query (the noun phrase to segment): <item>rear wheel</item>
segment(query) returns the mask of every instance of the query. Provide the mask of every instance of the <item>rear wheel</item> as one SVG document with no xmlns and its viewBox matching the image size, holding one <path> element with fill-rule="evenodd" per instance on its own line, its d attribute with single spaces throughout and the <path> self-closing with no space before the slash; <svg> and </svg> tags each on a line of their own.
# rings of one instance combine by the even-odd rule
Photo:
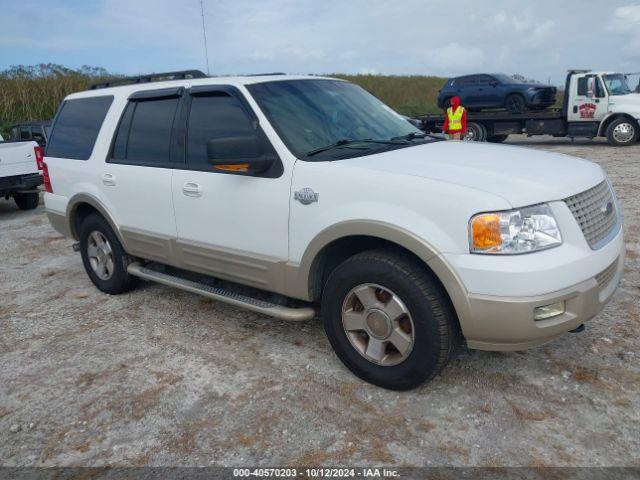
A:
<svg viewBox="0 0 640 480">
<path fill-rule="evenodd" d="M 17 193 L 13 194 L 14 200 L 19 209 L 24 210 L 30 210 L 34 209 L 38 206 L 39 202 L 39 192 L 30 192 L 28 193 Z"/>
<path fill-rule="evenodd" d="M 619 118 L 610 123 L 606 131 L 607 139 L 610 145 L 617 146 L 628 146 L 633 144 L 637 141 L 640 134 L 638 123 L 628 118 Z"/>
<path fill-rule="evenodd" d="M 134 260 L 124 250 L 117 237 L 106 220 L 100 215 L 95 213 L 86 217 L 80 227 L 80 250 L 85 269 L 90 279 L 99 290 L 109 294 L 119 294 L 130 290 L 135 287 L 136 278 L 128 274 L 127 267 Z"/>
<path fill-rule="evenodd" d="M 521 113 L 525 110 L 526 104 L 525 99 L 521 95 L 517 94 L 508 95 L 505 101 L 505 108 L 511 113 L 516 114 Z"/>
<path fill-rule="evenodd" d="M 464 135 L 463 139 L 467 141 L 475 141 L 482 142 L 486 140 L 487 136 L 487 132 L 486 128 L 482 124 L 474 122 L 467 122 L 467 130 Z"/>
<path fill-rule="evenodd" d="M 448 299 L 442 289 L 426 270 L 401 253 L 395 253 L 379 250 L 373 250 L 358 254 L 346 260 L 332 272 L 323 291 L 321 316 L 328 339 L 342 362 L 356 375 L 366 381 L 388 389 L 404 390 L 416 387 L 438 373 L 453 353 L 456 319 Z"/>
</svg>

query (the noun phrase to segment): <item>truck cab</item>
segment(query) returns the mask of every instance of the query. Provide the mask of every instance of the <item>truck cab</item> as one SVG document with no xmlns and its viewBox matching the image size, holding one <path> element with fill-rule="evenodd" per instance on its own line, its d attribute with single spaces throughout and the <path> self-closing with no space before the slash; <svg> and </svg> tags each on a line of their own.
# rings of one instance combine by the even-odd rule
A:
<svg viewBox="0 0 640 480">
<path fill-rule="evenodd" d="M 623 73 L 608 72 L 573 71 L 568 75 L 567 84 L 567 120 L 570 124 L 575 121 L 578 127 L 586 132 L 591 132 L 593 136 L 606 136 L 611 144 L 618 145 L 624 145 L 637 141 L 639 130 L 638 119 L 640 119 L 640 94 L 634 92 L 627 82 L 627 77 Z"/>
</svg>

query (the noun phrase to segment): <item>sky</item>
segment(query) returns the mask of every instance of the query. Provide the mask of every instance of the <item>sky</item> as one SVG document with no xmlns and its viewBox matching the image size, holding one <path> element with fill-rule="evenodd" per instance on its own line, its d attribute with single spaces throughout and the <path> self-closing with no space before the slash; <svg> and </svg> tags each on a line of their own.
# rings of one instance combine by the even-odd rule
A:
<svg viewBox="0 0 640 480">
<path fill-rule="evenodd" d="M 448 0 L 202 0 L 209 60 L 208 70 L 213 75 L 271 72 L 302 73 L 335 73 L 410 74 L 448 76 L 481 72 L 517 73 L 543 82 L 562 83 L 566 69 L 573 68 L 640 72 L 640 0 L 535 0 Z M 55 63 L 75 68 L 85 65 L 103 67 L 114 73 L 133 74 L 197 68 L 207 72 L 204 46 L 200 0 L 0 0 L 0 70 L 19 64 Z"/>
</svg>

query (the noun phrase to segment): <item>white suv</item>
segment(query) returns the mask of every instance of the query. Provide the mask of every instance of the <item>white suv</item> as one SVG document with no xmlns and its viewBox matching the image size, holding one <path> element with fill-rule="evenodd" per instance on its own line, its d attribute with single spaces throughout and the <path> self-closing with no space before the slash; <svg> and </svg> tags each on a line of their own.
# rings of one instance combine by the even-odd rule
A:
<svg viewBox="0 0 640 480">
<path fill-rule="evenodd" d="M 514 350 L 539 345 L 581 325 L 601 311 L 622 277 L 624 248 L 620 214 L 611 186 L 601 168 L 594 163 L 562 155 L 506 146 L 447 141 L 427 136 L 363 89 L 339 79 L 277 75 L 206 79 L 192 72 L 162 83 L 134 79 L 114 88 L 110 83 L 66 97 L 56 116 L 45 158 L 46 209 L 51 223 L 60 232 L 78 240 L 86 272 L 98 289 L 114 295 L 132 289 L 138 277 L 174 286 L 287 320 L 310 320 L 319 309 L 329 341 L 344 364 L 364 380 L 392 389 L 413 388 L 443 368 L 461 337 L 471 349 Z"/>
</svg>

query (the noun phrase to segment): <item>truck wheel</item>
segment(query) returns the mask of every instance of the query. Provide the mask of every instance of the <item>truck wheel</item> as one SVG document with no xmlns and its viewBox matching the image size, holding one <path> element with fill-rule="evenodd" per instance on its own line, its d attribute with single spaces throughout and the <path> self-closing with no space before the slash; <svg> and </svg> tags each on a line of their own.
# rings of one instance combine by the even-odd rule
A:
<svg viewBox="0 0 640 480">
<path fill-rule="evenodd" d="M 322 295 L 321 316 L 328 339 L 339 358 L 355 375 L 370 383 L 393 390 L 407 390 L 418 386 L 438 373 L 448 361 L 453 352 L 456 320 L 455 314 L 443 290 L 431 276 L 413 260 L 402 254 L 379 250 L 372 250 L 355 255 L 338 266 L 330 275 Z"/>
<path fill-rule="evenodd" d="M 486 128 L 482 124 L 474 122 L 467 122 L 467 130 L 463 138 L 464 140 L 469 141 L 475 141 L 482 142 L 486 140 L 487 136 L 487 132 Z"/>
<path fill-rule="evenodd" d="M 39 193 L 35 192 L 28 193 L 14 193 L 13 198 L 15 202 L 19 209 L 24 210 L 30 210 L 34 209 L 38 206 L 39 202 Z"/>
<path fill-rule="evenodd" d="M 515 114 L 521 113 L 525 110 L 526 104 L 525 99 L 521 95 L 517 94 L 511 94 L 506 97 L 505 103 L 505 107 L 510 113 Z"/>
<path fill-rule="evenodd" d="M 94 213 L 86 217 L 80 227 L 79 237 L 82 260 L 86 271 L 90 279 L 99 290 L 109 294 L 120 294 L 135 288 L 136 278 L 128 274 L 127 267 L 133 260 L 124 250 L 117 237 L 106 220 L 101 215 Z"/>
<path fill-rule="evenodd" d="M 619 118 L 610 123 L 606 131 L 606 136 L 609 144 L 613 146 L 628 146 L 634 144 L 638 139 L 640 132 L 637 123 L 627 118 Z"/>
<path fill-rule="evenodd" d="M 501 143 L 505 141 L 508 137 L 508 135 L 491 135 L 487 137 L 487 142 L 494 143 Z"/>
</svg>

